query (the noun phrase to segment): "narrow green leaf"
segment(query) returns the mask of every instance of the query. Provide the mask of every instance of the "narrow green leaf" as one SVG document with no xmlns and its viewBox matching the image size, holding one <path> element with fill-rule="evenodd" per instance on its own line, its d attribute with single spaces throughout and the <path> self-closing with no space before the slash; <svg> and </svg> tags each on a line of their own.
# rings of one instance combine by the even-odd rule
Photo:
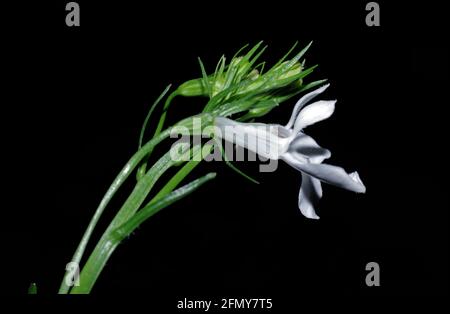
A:
<svg viewBox="0 0 450 314">
<path fill-rule="evenodd" d="M 244 60 L 245 58 L 248 62 L 250 59 L 259 48 L 263 42 L 264 41 L 261 41 L 259 42 L 249 51 L 247 53 L 243 58 Z"/>
<path fill-rule="evenodd" d="M 240 89 L 243 89 L 255 81 L 249 80 L 244 80 L 236 84 L 234 84 L 227 88 L 223 90 L 213 97 L 206 105 L 203 110 L 205 113 L 214 111 L 216 109 L 217 105 L 221 105 L 221 101 L 223 106 L 223 100 L 226 99 L 226 96 L 231 94 L 235 92 Z"/>
<path fill-rule="evenodd" d="M 245 69 L 239 73 L 239 70 L 237 71 L 239 75 L 236 75 L 232 82 L 237 83 L 251 70 L 252 66 L 254 63 L 265 50 L 268 47 L 266 46 L 255 56 L 254 60 L 250 61 L 250 60 L 259 48 L 263 42 L 264 41 L 260 41 L 243 57 L 237 65 L 236 68 L 239 69 L 243 66 L 244 63 L 246 67 L 242 69 Z M 245 64 L 246 62 L 249 64 Z"/>
<path fill-rule="evenodd" d="M 31 283 L 28 289 L 28 294 L 37 294 L 37 284 L 33 282 L 34 283 Z"/>
<path fill-rule="evenodd" d="M 140 181 L 139 180 L 132 192 L 123 205 L 113 220 L 105 233 L 126 221 L 131 217 L 132 217 L 144 201 L 156 182 L 161 176 L 166 171 L 177 163 L 173 158 L 170 150 L 162 156 L 150 169 Z M 184 150 L 181 155 L 186 155 L 190 151 Z M 180 156 L 180 160 L 185 159 Z"/>
<path fill-rule="evenodd" d="M 252 107 L 247 113 L 240 117 L 236 119 L 237 121 L 244 122 L 254 118 L 260 117 L 265 115 L 271 111 L 271 110 L 279 105 L 279 103 L 273 99 L 269 99 L 264 101 L 259 102 Z"/>
<path fill-rule="evenodd" d="M 143 124 L 141 130 L 139 138 L 139 143 L 138 148 L 140 149 L 142 146 L 143 139 L 148 122 L 154 110 L 158 104 L 166 94 L 170 88 L 171 86 L 171 84 L 169 84 L 165 89 L 159 96 L 152 105 L 147 114 Z"/>
<path fill-rule="evenodd" d="M 208 91 L 209 97 L 213 96 L 212 95 L 212 90 L 211 85 L 209 79 L 209 78 L 206 71 L 203 63 L 200 57 L 198 57 L 198 61 L 201 69 L 203 80 L 204 85 L 207 91 Z"/>
<path fill-rule="evenodd" d="M 225 55 L 222 55 L 217 64 L 216 67 L 213 78 L 213 83 L 212 81 L 213 87 L 215 83 L 217 79 L 217 78 L 221 76 L 223 72 L 225 65 L 226 60 Z"/>
<path fill-rule="evenodd" d="M 273 99 L 275 100 L 280 103 L 281 103 L 301 93 L 320 85 L 327 81 L 327 79 L 322 79 L 324 80 L 318 80 L 307 84 L 302 86 L 300 89 L 297 89 L 290 93 L 285 95 L 279 96 Z"/>
<path fill-rule="evenodd" d="M 164 104 L 163 111 L 158 122 L 158 124 L 153 135 L 153 139 L 159 136 L 164 125 L 166 116 L 167 115 L 167 111 L 174 97 L 178 96 L 178 92 L 179 91 L 175 90 L 168 96 Z M 137 181 L 138 181 L 145 175 L 147 167 L 147 163 L 153 151 L 153 148 L 150 148 L 146 156 L 144 157 L 142 162 L 140 166 L 137 171 L 136 176 Z"/>
<path fill-rule="evenodd" d="M 298 45 L 298 41 L 297 40 L 294 44 L 284 56 L 272 67 L 275 68 L 281 64 L 292 52 L 296 47 Z"/>
<path fill-rule="evenodd" d="M 258 70 L 260 75 L 263 75 L 263 73 L 265 66 L 266 62 L 264 61 L 262 62 L 261 62 L 254 67 L 254 69 L 257 69 Z M 259 67 L 259 71 L 258 69 Z"/>
<path fill-rule="evenodd" d="M 254 98 L 258 95 L 252 94 L 248 95 L 231 102 L 226 103 L 213 110 L 213 114 L 220 116 L 226 117 L 240 112 L 245 111 L 252 107 L 252 106 L 255 102 Z"/>
<path fill-rule="evenodd" d="M 285 68 L 289 68 L 293 66 L 294 64 L 300 60 L 310 47 L 312 45 L 313 41 L 312 41 L 304 48 L 295 56 L 285 65 Z"/>
<path fill-rule="evenodd" d="M 258 184 L 260 183 L 257 180 L 246 174 L 235 166 L 232 163 L 228 158 L 226 155 L 225 151 L 224 151 L 222 143 L 218 140 L 216 140 L 216 143 L 227 166 L 228 166 L 237 173 L 253 183 Z"/>
<path fill-rule="evenodd" d="M 231 60 L 232 60 L 238 57 L 239 54 L 250 45 L 248 44 L 246 44 L 240 48 L 233 56 Z"/>
<path fill-rule="evenodd" d="M 223 89 L 224 90 L 228 89 L 230 85 L 234 82 L 234 79 L 238 71 L 238 67 L 239 63 L 238 64 L 230 65 L 226 73 L 226 78 Z"/>
<path fill-rule="evenodd" d="M 318 65 L 315 65 L 305 69 L 299 73 L 290 77 L 284 79 L 278 80 L 275 82 L 272 81 L 273 84 L 266 84 L 265 88 L 261 89 L 265 91 L 266 91 L 272 88 L 279 88 L 285 86 L 289 84 L 305 77 L 313 72 L 314 70 Z"/>
<path fill-rule="evenodd" d="M 324 79 L 320 80 L 314 81 L 302 86 L 300 90 L 300 92 L 303 92 L 311 89 L 316 87 L 317 86 L 321 85 L 329 80 L 326 79 Z"/>
<path fill-rule="evenodd" d="M 149 204 L 154 202 L 158 200 L 174 190 L 179 184 L 194 168 L 200 164 L 202 155 L 202 151 L 212 150 L 212 145 L 204 145 L 202 149 L 196 152 L 191 160 L 186 163 L 161 189 L 150 201 Z"/>
<path fill-rule="evenodd" d="M 267 48 L 268 47 L 267 45 L 263 47 L 254 58 L 250 61 L 249 66 L 250 70 L 252 67 L 255 63 L 257 61 Z"/>
<path fill-rule="evenodd" d="M 161 210 L 168 206 L 192 193 L 204 184 L 215 177 L 217 173 L 210 173 L 189 183 L 182 187 L 174 191 L 155 202 L 149 204 L 140 210 L 132 217 L 122 225 L 115 229 L 112 234 L 115 239 L 120 242 L 134 231 L 144 222 L 149 218 Z"/>
</svg>

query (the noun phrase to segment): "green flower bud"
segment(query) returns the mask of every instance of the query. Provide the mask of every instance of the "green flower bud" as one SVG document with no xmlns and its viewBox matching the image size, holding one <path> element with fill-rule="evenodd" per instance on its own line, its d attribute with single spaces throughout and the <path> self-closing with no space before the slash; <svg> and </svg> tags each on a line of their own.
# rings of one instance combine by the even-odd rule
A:
<svg viewBox="0 0 450 314">
<path fill-rule="evenodd" d="M 259 71 L 257 69 L 253 69 L 247 76 L 248 79 L 252 80 L 256 80 L 260 75 L 259 76 Z"/>
<path fill-rule="evenodd" d="M 189 80 L 179 86 L 177 90 L 178 95 L 189 97 L 202 96 L 209 97 L 208 92 L 203 83 L 203 79 L 199 78 L 197 79 Z M 225 83 L 225 79 L 222 74 L 222 76 L 217 77 L 213 83 L 213 78 L 209 76 L 209 84 L 215 84 L 211 87 L 212 89 L 212 97 L 221 91 L 222 91 Z"/>
<path fill-rule="evenodd" d="M 252 118 L 259 117 L 263 116 L 270 112 L 273 108 L 274 107 L 266 107 L 264 108 L 254 108 L 249 110 L 248 115 L 252 117 Z"/>
<path fill-rule="evenodd" d="M 231 60 L 229 68 L 230 69 L 238 68 L 237 69 L 235 77 L 237 78 L 237 81 L 239 81 L 247 74 L 250 69 L 251 65 L 248 59 L 244 59 L 243 57 L 238 57 Z"/>
<path fill-rule="evenodd" d="M 179 95 L 187 97 L 202 96 L 207 96 L 207 92 L 203 85 L 202 80 L 200 79 L 194 79 L 185 82 L 178 87 L 177 92 Z"/>
<path fill-rule="evenodd" d="M 302 65 L 301 64 L 297 62 L 286 72 L 280 75 L 278 79 L 281 80 L 287 79 L 294 76 L 299 74 L 303 69 Z M 281 66 L 282 66 L 287 62 L 285 62 L 280 65 Z"/>
<path fill-rule="evenodd" d="M 223 90 L 225 83 L 225 77 L 222 75 L 215 78 L 217 79 L 213 82 L 211 80 L 211 84 L 214 83 L 214 84 L 212 87 L 212 97 L 214 96 Z"/>
</svg>

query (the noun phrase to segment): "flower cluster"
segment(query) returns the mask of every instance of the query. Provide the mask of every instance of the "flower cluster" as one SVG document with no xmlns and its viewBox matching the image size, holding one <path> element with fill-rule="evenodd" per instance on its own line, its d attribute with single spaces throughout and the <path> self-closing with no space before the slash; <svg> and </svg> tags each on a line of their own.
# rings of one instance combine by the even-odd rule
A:
<svg viewBox="0 0 450 314">
<path fill-rule="evenodd" d="M 279 104 L 304 91 L 323 83 L 323 80 L 317 81 L 304 85 L 302 80 L 313 71 L 315 66 L 305 68 L 304 60 L 300 63 L 300 60 L 309 48 L 311 43 L 290 59 L 286 60 L 295 46 L 282 58 L 268 70 L 264 71 L 265 62 L 256 64 L 266 47 L 261 48 L 262 42 L 255 45 L 246 55 L 233 57 L 227 66 L 225 56 L 221 57 L 213 74 L 207 75 L 203 63 L 199 60 L 202 71 L 203 77 L 187 81 L 176 90 L 176 94 L 189 97 L 196 96 L 210 97 L 203 111 L 226 117 L 231 115 L 236 116 L 238 120 L 245 121 L 262 116 L 268 113 Z"/>
</svg>

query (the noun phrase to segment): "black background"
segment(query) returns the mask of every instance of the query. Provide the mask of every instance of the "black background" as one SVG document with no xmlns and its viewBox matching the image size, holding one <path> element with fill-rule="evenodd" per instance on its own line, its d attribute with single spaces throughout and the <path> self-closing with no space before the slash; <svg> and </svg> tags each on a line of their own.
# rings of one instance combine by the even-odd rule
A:
<svg viewBox="0 0 450 314">
<path fill-rule="evenodd" d="M 238 167 L 257 178 L 262 184 L 253 185 L 220 163 L 205 163 L 190 175 L 191 179 L 210 171 L 218 172 L 217 178 L 192 195 L 160 213 L 147 222 L 115 252 L 92 292 L 105 295 L 112 293 L 145 294 L 148 300 L 172 309 L 176 300 L 184 298 L 259 297 L 274 298 L 278 305 L 315 296 L 346 295 L 443 295 L 448 293 L 448 243 L 447 140 L 446 91 L 449 81 L 448 48 L 444 46 L 445 11 L 435 4 L 389 3 L 379 1 L 381 9 L 381 26 L 368 28 L 365 23 L 365 0 L 335 4 L 319 2 L 194 3 L 157 5 L 134 2 L 81 2 L 81 27 L 72 29 L 65 25 L 65 1 L 43 1 L 3 8 L 4 56 L 2 123 L 5 188 L 2 205 L 4 287 L 7 294 L 25 294 L 30 282 L 37 282 L 40 294 L 55 294 L 63 275 L 64 269 L 101 197 L 119 170 L 136 149 L 140 127 L 150 104 L 169 83 L 176 85 L 201 74 L 196 58 L 200 55 L 210 72 L 223 52 L 230 58 L 242 45 L 263 40 L 270 46 L 263 58 L 274 64 L 298 39 L 301 46 L 315 40 L 306 56 L 307 64 L 320 64 L 310 79 L 328 78 L 331 86 L 322 98 L 338 100 L 336 112 L 331 118 L 306 130 L 321 144 L 332 151 L 331 163 L 359 173 L 368 189 L 364 196 L 325 185 L 318 221 L 308 220 L 299 213 L 297 203 L 301 175 L 283 162 L 275 173 L 259 173 L 256 162 L 237 163 Z M 200 111 L 206 100 L 175 100 L 169 115 L 169 124 Z M 99 236 L 132 187 L 132 178 L 108 209 L 94 237 Z M 365 286 L 365 265 L 373 260 L 381 266 L 381 287 Z M 289 117 L 292 99 L 261 120 L 284 124 Z"/>
</svg>

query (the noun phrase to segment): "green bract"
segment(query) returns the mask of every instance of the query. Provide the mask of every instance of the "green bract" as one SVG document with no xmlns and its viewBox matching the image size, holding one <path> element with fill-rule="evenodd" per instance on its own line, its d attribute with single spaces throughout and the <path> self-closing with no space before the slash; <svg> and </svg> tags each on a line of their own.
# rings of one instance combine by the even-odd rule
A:
<svg viewBox="0 0 450 314">
<path fill-rule="evenodd" d="M 262 41 L 251 49 L 243 56 L 233 57 L 227 66 L 225 56 L 221 57 L 213 74 L 207 74 L 204 66 L 199 58 L 199 61 L 203 77 L 187 81 L 179 86 L 174 94 L 189 97 L 198 96 L 209 98 L 203 112 L 214 112 L 221 115 L 244 113 L 246 118 L 259 117 L 266 114 L 279 103 L 296 95 L 300 92 L 324 82 L 322 81 L 314 82 L 314 85 L 303 85 L 303 78 L 312 72 L 315 66 L 307 68 L 299 61 L 312 44 L 308 45 L 290 59 L 286 60 L 288 56 L 295 47 L 266 72 L 263 72 L 265 63 L 255 64 L 267 47 L 261 48 Z"/>
</svg>

